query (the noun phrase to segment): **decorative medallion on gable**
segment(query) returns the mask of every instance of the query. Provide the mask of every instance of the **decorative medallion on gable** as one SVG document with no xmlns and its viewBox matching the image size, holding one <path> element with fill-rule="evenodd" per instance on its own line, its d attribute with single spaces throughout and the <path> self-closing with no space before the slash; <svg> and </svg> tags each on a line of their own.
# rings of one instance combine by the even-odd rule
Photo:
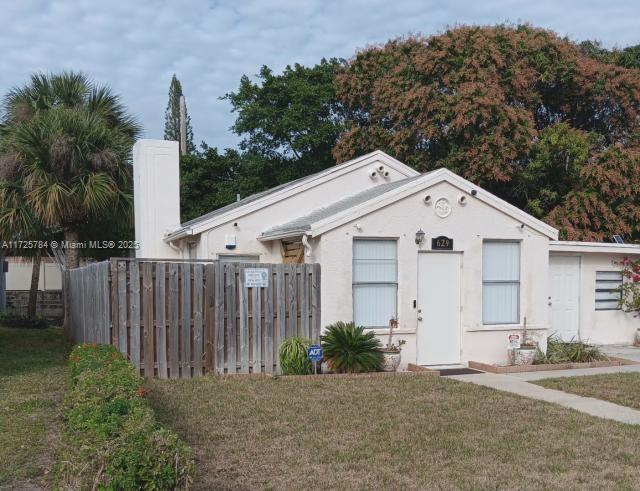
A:
<svg viewBox="0 0 640 491">
<path fill-rule="evenodd" d="M 440 198 L 435 201 L 434 208 L 436 215 L 441 218 L 446 218 L 451 214 L 452 208 L 449 202 L 446 198 Z"/>
</svg>

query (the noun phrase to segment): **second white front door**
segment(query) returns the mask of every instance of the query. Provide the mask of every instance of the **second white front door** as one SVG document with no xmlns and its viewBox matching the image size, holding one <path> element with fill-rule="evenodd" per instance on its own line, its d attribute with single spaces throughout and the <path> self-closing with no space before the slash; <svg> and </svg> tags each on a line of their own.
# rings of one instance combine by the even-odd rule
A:
<svg viewBox="0 0 640 491">
<path fill-rule="evenodd" d="M 573 256 L 551 256 L 549 266 L 549 279 L 550 333 L 559 337 L 564 341 L 571 341 L 579 338 L 579 314 L 580 292 L 580 258 Z"/>
<path fill-rule="evenodd" d="M 461 264 L 461 253 L 418 253 L 418 303 L 417 364 L 422 365 L 443 365 L 460 363 L 461 353 L 460 300 Z"/>
</svg>

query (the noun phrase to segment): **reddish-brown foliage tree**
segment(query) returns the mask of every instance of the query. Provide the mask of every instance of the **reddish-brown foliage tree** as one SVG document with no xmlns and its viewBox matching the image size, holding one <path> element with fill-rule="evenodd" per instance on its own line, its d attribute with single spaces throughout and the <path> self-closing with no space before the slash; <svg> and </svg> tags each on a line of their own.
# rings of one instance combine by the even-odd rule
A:
<svg viewBox="0 0 640 491">
<path fill-rule="evenodd" d="M 638 171 L 637 149 L 640 106 L 640 71 L 601 62 L 586 55 L 577 45 L 550 32 L 528 26 L 497 26 L 493 27 L 461 27 L 427 38 L 416 36 L 398 39 L 360 51 L 338 75 L 336 81 L 338 96 L 351 115 L 347 127 L 334 149 L 334 157 L 340 161 L 380 148 L 422 172 L 445 166 L 519 206 L 526 207 L 530 197 L 521 192 L 520 178 L 530 161 L 541 131 L 561 121 L 577 130 L 598 134 L 600 143 L 586 159 L 574 187 L 545 219 L 561 228 L 565 238 L 602 239 L 612 233 L 621 233 L 630 238 L 639 238 L 640 208 L 636 186 L 632 192 L 629 188 Z"/>
<path fill-rule="evenodd" d="M 617 144 L 595 156 L 592 161 L 581 169 L 579 181 L 574 190 L 566 195 L 563 203 L 553 209 L 547 217 L 547 221 L 560 229 L 568 240 L 582 240 L 603 241 L 608 239 L 614 234 L 620 234 L 626 237 L 635 238 L 640 237 L 640 153 L 637 148 L 624 148 Z"/>
</svg>

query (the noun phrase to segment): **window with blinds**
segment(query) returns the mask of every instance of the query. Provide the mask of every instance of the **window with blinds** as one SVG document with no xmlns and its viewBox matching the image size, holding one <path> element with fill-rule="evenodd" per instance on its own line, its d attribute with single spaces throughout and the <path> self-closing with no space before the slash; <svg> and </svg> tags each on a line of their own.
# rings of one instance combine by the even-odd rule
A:
<svg viewBox="0 0 640 491">
<path fill-rule="evenodd" d="M 482 294 L 483 310 L 483 324 L 513 324 L 519 322 L 520 270 L 520 242 L 513 242 L 485 241 L 483 245 L 483 274 Z"/>
<path fill-rule="evenodd" d="M 621 298 L 621 288 L 623 281 L 623 275 L 621 271 L 596 271 L 595 298 L 595 310 L 616 310 L 620 309 L 619 302 Z"/>
<path fill-rule="evenodd" d="M 353 246 L 352 286 L 354 323 L 358 326 L 373 328 L 388 327 L 390 319 L 397 317 L 397 244 L 395 240 L 384 240 L 354 239 Z"/>
</svg>

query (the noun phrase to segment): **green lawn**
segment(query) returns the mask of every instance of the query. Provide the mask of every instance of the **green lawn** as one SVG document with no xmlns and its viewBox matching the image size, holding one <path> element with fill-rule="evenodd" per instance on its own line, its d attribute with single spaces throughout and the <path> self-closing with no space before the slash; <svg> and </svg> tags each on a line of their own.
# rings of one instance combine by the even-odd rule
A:
<svg viewBox="0 0 640 491">
<path fill-rule="evenodd" d="M 640 410 L 640 373 L 618 373 L 614 374 L 607 374 L 587 376 L 569 377 L 544 379 L 533 382 L 544 387 L 559 390 L 584 396 L 606 400 L 618 404 L 631 407 Z"/>
<path fill-rule="evenodd" d="M 193 380 L 148 380 L 149 396 L 159 419 L 177 432 L 195 449 L 198 467 L 195 489 L 403 488 L 414 489 L 454 488 L 473 489 L 635 489 L 640 481 L 640 428 L 600 419 L 557 406 L 442 378 L 422 376 L 392 376 L 386 377 L 248 379 L 207 377 Z"/>
<path fill-rule="evenodd" d="M 0 488 L 20 489 L 47 486 L 47 471 L 53 463 L 54 453 L 61 431 L 61 423 L 59 415 L 59 405 L 64 396 L 68 377 L 66 358 L 69 346 L 64 340 L 61 329 L 51 328 L 44 330 L 11 329 L 0 327 Z"/>
</svg>

